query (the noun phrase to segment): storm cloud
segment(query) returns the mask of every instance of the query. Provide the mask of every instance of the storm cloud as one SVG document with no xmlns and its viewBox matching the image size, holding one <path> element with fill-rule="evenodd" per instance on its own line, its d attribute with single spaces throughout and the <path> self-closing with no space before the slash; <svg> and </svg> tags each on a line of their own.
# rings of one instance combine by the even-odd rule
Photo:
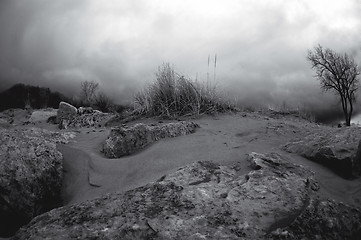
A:
<svg viewBox="0 0 361 240">
<path fill-rule="evenodd" d="M 265 0 L 261 1 L 243 0 L 222 0 L 216 1 L 196 0 L 126 0 L 122 1 L 72 0 L 53 1 L 41 0 L 1 0 L 0 5 L 0 88 L 5 88 L 19 82 L 49 87 L 70 95 L 78 94 L 80 82 L 86 80 L 99 81 L 101 89 L 119 103 L 129 102 L 135 92 L 154 79 L 154 73 L 163 62 L 168 62 L 175 66 L 176 71 L 188 77 L 202 81 L 209 79 L 236 101 L 251 104 L 281 104 L 286 103 L 293 106 L 325 106 L 326 101 L 331 108 L 337 106 L 337 99 L 331 94 L 322 94 L 306 59 L 307 51 L 320 44 L 340 52 L 347 52 L 355 57 L 357 62 L 361 62 L 361 4 L 359 0 L 332 1 L 322 0 Z M 217 54 L 217 65 L 214 69 L 214 58 Z M 208 67 L 208 56 L 211 62 Z"/>
</svg>

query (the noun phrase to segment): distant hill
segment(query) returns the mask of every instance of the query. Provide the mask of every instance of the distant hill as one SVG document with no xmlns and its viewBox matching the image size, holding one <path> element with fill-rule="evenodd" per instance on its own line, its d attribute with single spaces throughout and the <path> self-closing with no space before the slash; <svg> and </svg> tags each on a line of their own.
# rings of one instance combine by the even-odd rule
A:
<svg viewBox="0 0 361 240">
<path fill-rule="evenodd" d="M 8 89 L 0 93 L 0 111 L 13 108 L 23 108 L 30 107 L 34 109 L 45 108 L 58 108 L 60 101 L 67 101 L 70 99 L 58 92 L 53 92 L 48 88 L 36 86 L 21 84 L 16 84 Z"/>
</svg>

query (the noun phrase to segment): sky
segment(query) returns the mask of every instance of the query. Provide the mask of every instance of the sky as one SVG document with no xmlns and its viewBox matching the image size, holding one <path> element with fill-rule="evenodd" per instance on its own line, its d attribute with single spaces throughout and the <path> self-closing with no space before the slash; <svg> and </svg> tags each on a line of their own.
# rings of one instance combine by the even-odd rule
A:
<svg viewBox="0 0 361 240">
<path fill-rule="evenodd" d="M 326 106 L 336 107 L 338 103 L 334 95 L 322 93 L 306 58 L 308 50 L 320 44 L 339 52 L 346 52 L 354 57 L 357 63 L 361 63 L 361 0 L 355 0 L 154 0 L 60 0 L 56 1 L 42 0 L 0 0 L 0 88 L 4 89 L 16 83 L 22 83 L 43 86 L 75 96 L 80 93 L 80 81 L 97 81 L 102 91 L 119 103 L 130 102 L 134 94 L 153 81 L 158 67 L 165 62 L 170 63 L 179 74 L 203 82 L 209 81 L 217 86 L 219 90 L 235 101 L 250 104 L 278 105 L 285 104 L 299 107 L 308 106 Z M 214 56 L 217 55 L 217 65 L 214 69 Z"/>
</svg>

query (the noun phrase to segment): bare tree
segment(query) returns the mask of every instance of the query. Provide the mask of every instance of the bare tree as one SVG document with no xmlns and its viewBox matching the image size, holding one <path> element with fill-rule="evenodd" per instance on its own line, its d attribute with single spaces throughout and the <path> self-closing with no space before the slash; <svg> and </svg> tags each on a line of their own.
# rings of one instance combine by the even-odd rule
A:
<svg viewBox="0 0 361 240">
<path fill-rule="evenodd" d="M 320 44 L 312 51 L 309 50 L 307 58 L 311 63 L 312 67 L 316 72 L 316 76 L 320 81 L 321 87 L 324 91 L 333 90 L 340 98 L 346 122 L 346 126 L 350 126 L 351 118 L 353 111 L 353 104 L 356 100 L 356 93 L 358 86 L 359 79 L 357 77 L 360 73 L 357 65 L 352 57 L 346 54 L 340 54 L 335 52 L 328 48 L 324 49 Z"/>
<path fill-rule="evenodd" d="M 88 105 L 92 104 L 96 96 L 96 91 L 98 90 L 99 84 L 93 81 L 84 81 L 82 82 L 81 83 L 81 98 L 86 105 Z"/>
<path fill-rule="evenodd" d="M 95 97 L 94 102 L 94 107 L 99 110 L 103 112 L 109 112 L 113 105 L 114 105 L 112 101 L 108 96 L 101 92 Z"/>
</svg>

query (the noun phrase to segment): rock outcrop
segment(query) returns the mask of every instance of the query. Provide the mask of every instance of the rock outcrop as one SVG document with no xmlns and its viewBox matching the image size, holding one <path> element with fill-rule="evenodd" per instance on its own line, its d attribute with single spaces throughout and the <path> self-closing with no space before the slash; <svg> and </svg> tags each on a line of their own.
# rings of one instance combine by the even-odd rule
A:
<svg viewBox="0 0 361 240">
<path fill-rule="evenodd" d="M 340 128 L 334 129 L 328 128 L 322 129 L 301 139 L 296 139 L 293 141 L 286 144 L 283 149 L 289 152 L 298 154 L 306 158 L 320 163 L 332 169 L 343 177 L 349 178 L 360 174 L 361 162 L 361 146 L 360 142 L 361 136 L 361 128 L 357 127 L 351 127 L 347 128 Z"/>
<path fill-rule="evenodd" d="M 107 122 L 112 116 L 112 114 L 99 112 L 101 111 L 94 110 L 92 113 L 86 113 L 79 115 L 79 114 L 67 123 L 66 128 L 72 128 L 91 127 L 95 127 L 104 126 L 105 122 Z"/>
<path fill-rule="evenodd" d="M 59 124 L 60 129 L 65 129 L 67 128 L 69 123 L 72 119 L 76 117 L 77 113 L 77 108 L 70 104 L 65 102 L 61 102 L 60 101 L 59 106 L 57 113 L 57 121 Z"/>
<path fill-rule="evenodd" d="M 284 228 L 279 228 L 271 233 L 272 239 L 347 239 L 361 239 L 361 224 L 360 226 L 361 213 L 359 209 L 346 205 L 342 203 L 338 203 L 332 200 L 325 200 L 313 199 L 305 210 L 290 224 Z"/>
<path fill-rule="evenodd" d="M 52 210 L 35 218 L 26 226 L 19 231 L 13 239 L 268 239 L 282 237 L 292 233 L 296 240 L 298 235 L 302 237 L 309 230 L 323 234 L 331 239 L 339 239 L 337 235 L 332 235 L 331 231 L 338 231 L 345 236 L 354 236 L 360 228 L 361 218 L 359 210 L 340 204 L 342 212 L 330 212 L 323 217 L 323 210 L 312 199 L 313 193 L 319 187 L 313 178 L 313 173 L 302 166 L 293 164 L 277 154 L 264 155 L 253 153 L 248 156 L 253 170 L 243 175 L 238 172 L 236 168 L 221 166 L 211 162 L 197 162 L 179 169 L 175 173 L 164 176 L 155 182 L 123 193 L 114 193 L 89 201 Z M 325 223 L 333 224 L 336 220 L 339 224 L 336 229 L 326 228 L 323 233 L 321 227 Z M 300 233 L 291 226 L 298 227 L 292 223 L 299 223 Z M 314 230 L 310 224 L 317 220 Z M 315 212 L 311 209 L 319 209 L 316 215 L 311 215 Z"/>
<path fill-rule="evenodd" d="M 112 128 L 110 133 L 108 137 L 103 145 L 103 150 L 102 150 L 106 157 L 111 158 L 117 158 L 131 154 L 138 151 L 143 148 L 150 144 L 163 138 L 174 137 L 185 135 L 189 134 L 194 132 L 198 125 L 192 122 L 180 121 L 181 122 L 176 122 L 164 124 L 151 125 L 151 126 L 141 123 L 136 124 L 130 127 L 118 127 Z"/>
<path fill-rule="evenodd" d="M 92 127 L 101 125 L 101 126 L 105 124 L 113 115 L 108 113 L 103 113 L 97 110 L 94 110 L 90 107 L 79 107 L 79 109 L 65 102 L 60 102 L 57 116 L 57 120 L 60 129 L 76 128 L 87 127 Z"/>
<path fill-rule="evenodd" d="M 74 136 L 74 133 L 70 133 L 62 134 L 34 128 L 30 129 L 22 129 L 0 130 L 0 232 L 0 236 L 5 236 L 13 234 L 19 227 L 32 219 L 32 218 L 61 204 L 60 193 L 62 178 L 62 155 L 56 148 L 56 142 L 66 142 Z"/>
<path fill-rule="evenodd" d="M 43 122 L 47 122 L 48 119 L 51 118 L 57 117 L 57 109 L 41 109 L 39 110 L 34 110 L 31 114 L 30 119 L 29 117 L 29 122 L 32 123 Z"/>
</svg>

